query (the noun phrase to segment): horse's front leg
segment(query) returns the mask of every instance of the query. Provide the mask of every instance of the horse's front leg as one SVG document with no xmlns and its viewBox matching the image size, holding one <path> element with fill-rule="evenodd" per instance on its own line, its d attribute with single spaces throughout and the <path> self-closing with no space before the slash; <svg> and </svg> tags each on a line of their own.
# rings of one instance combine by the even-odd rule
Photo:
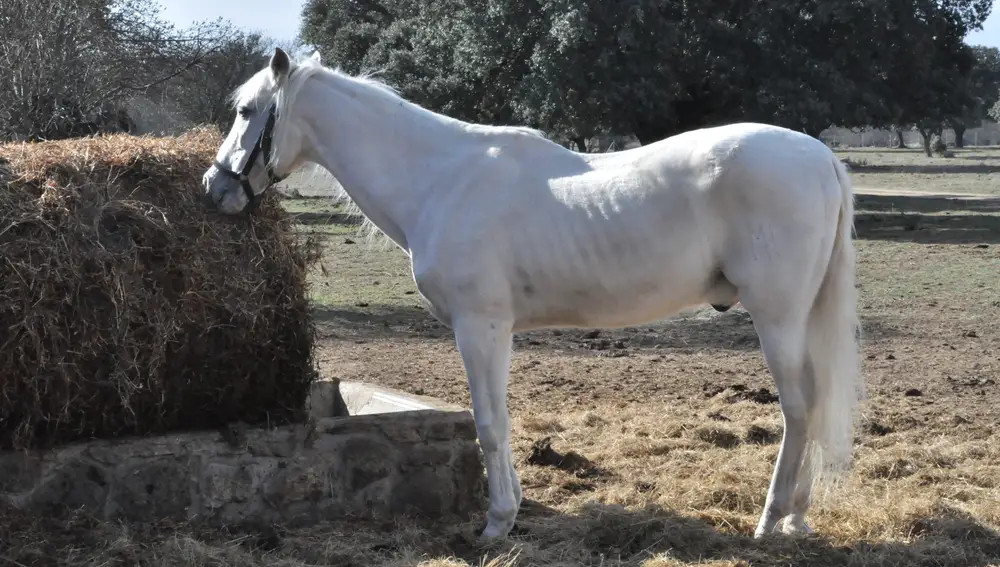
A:
<svg viewBox="0 0 1000 567">
<path fill-rule="evenodd" d="M 490 504 L 487 515 L 487 524 L 481 536 L 483 540 L 505 538 L 513 526 L 521 500 L 521 488 L 513 463 L 510 442 L 511 424 L 506 401 L 512 345 L 512 323 L 501 318 L 478 315 L 453 316 L 453 325 L 458 349 L 463 361 L 467 374 L 478 437 L 485 459 Z"/>
</svg>

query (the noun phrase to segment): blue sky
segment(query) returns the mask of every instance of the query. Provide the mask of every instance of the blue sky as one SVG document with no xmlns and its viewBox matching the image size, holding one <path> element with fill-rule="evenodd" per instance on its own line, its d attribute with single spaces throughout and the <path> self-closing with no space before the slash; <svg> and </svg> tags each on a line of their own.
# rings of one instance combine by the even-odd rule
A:
<svg viewBox="0 0 1000 567">
<path fill-rule="evenodd" d="M 185 27 L 196 21 L 214 20 L 221 17 L 230 21 L 233 25 L 248 31 L 258 31 L 279 41 L 290 41 L 297 36 L 300 26 L 300 16 L 305 0 L 158 0 L 162 8 L 161 16 L 179 27 Z"/>
<path fill-rule="evenodd" d="M 194 21 L 215 19 L 221 17 L 246 30 L 259 31 L 278 40 L 289 41 L 295 38 L 298 33 L 300 25 L 300 13 L 305 0 L 161 0 L 162 14 L 165 18 L 181 27 L 185 27 Z M 973 32 L 967 39 L 968 43 L 1000 47 L 1000 0 L 995 0 L 993 10 L 982 31 Z"/>
<path fill-rule="evenodd" d="M 971 33 L 966 39 L 967 43 L 974 44 L 980 44 L 995 47 L 1000 47 L 1000 0 L 994 0 L 993 8 L 989 17 L 984 24 L 983 30 Z"/>
</svg>

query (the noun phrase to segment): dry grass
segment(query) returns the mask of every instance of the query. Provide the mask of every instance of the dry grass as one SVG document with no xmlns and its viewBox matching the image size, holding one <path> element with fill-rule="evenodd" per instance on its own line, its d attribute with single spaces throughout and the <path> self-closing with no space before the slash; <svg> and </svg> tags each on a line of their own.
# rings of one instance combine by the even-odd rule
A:
<svg viewBox="0 0 1000 567">
<path fill-rule="evenodd" d="M 229 220 L 209 213 L 201 202 L 200 178 L 221 140 L 217 130 L 199 129 L 177 138 L 114 136 L 33 144 L 0 145 L 0 321 L 0 447 L 39 447 L 72 440 L 218 426 L 236 420 L 277 423 L 300 417 L 312 378 L 313 329 L 305 289 L 310 254 L 275 197 L 266 200 L 255 217 Z"/>
<path fill-rule="evenodd" d="M 949 158 L 937 156 L 928 158 L 921 149 L 914 148 L 902 149 L 868 148 L 837 149 L 836 154 L 851 165 L 852 177 L 857 187 L 944 193 L 979 193 L 1000 195 L 1000 146 L 953 149 L 954 156 Z"/>
<path fill-rule="evenodd" d="M 313 565 L 456 566 L 479 565 L 632 565 L 645 567 L 703 565 L 986 565 L 1000 557 L 1000 510 L 1000 440 L 992 427 L 965 424 L 916 429 L 904 419 L 882 418 L 878 409 L 858 440 L 856 473 L 843 491 L 818 504 L 811 518 L 820 536 L 796 540 L 775 538 L 755 542 L 751 538 L 776 450 L 780 422 L 776 406 L 742 402 L 730 405 L 721 394 L 700 402 L 655 407 L 641 406 L 518 418 L 516 454 L 528 498 L 511 540 L 492 548 L 478 548 L 473 539 L 477 524 L 343 522 L 294 531 L 274 530 L 235 532 L 201 530 L 191 526 L 119 526 L 78 518 L 70 524 L 35 519 L 33 524 L 9 515 L 0 539 L 13 543 L 5 556 L 28 566 L 32 557 L 63 557 L 62 565 L 120 564 L 214 566 Z M 585 454 L 599 472 L 583 475 L 527 463 L 533 437 L 551 434 L 555 451 Z"/>
</svg>

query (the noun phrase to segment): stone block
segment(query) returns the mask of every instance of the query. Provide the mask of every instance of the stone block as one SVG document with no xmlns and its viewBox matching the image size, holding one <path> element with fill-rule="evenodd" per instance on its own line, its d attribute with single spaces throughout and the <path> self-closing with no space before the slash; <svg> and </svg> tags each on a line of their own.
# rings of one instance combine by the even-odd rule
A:
<svg viewBox="0 0 1000 567">
<path fill-rule="evenodd" d="M 388 517 L 403 515 L 437 518 L 448 516 L 463 518 L 486 510 L 485 477 L 471 413 L 445 407 L 363 415 L 317 418 L 312 424 L 242 431 L 236 442 L 214 431 L 78 444 L 45 452 L 0 454 L 0 499 L 20 508 L 47 513 L 60 506 L 84 508 L 105 519 L 147 520 L 164 519 L 193 520 L 214 523 L 270 523 L 300 524 L 346 517 Z"/>
</svg>

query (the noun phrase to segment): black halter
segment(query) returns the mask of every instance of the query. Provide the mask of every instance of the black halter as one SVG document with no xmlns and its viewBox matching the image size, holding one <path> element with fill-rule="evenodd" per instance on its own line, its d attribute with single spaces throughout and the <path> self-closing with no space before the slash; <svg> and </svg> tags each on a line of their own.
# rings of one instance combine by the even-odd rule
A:
<svg viewBox="0 0 1000 567">
<path fill-rule="evenodd" d="M 266 109 L 268 117 L 260 133 L 256 142 L 240 172 L 233 171 L 214 160 L 215 167 L 227 176 L 240 182 L 248 200 L 247 210 L 253 210 L 258 204 L 260 198 L 267 189 L 275 183 L 285 179 L 275 175 L 270 163 L 271 157 L 273 130 L 277 116 L 276 103 L 272 102 Z M 266 167 L 267 183 L 259 194 L 255 194 L 249 180 L 249 175 L 255 164 L 258 157 L 263 152 Z"/>
</svg>

